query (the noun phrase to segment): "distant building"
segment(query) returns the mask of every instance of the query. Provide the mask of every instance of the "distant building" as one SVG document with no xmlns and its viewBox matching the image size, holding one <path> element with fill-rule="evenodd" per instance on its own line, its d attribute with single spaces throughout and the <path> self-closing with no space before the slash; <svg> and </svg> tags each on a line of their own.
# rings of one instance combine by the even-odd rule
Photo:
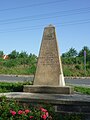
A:
<svg viewBox="0 0 90 120">
<path fill-rule="evenodd" d="M 9 56 L 7 55 L 3 55 L 2 57 L 4 60 L 9 58 Z"/>
</svg>

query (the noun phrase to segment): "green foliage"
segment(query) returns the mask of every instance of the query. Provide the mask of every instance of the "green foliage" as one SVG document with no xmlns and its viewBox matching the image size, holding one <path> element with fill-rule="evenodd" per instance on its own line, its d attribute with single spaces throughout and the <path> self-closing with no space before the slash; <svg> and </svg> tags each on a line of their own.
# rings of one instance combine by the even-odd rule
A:
<svg viewBox="0 0 90 120">
<path fill-rule="evenodd" d="M 6 82 L 0 82 L 0 90 L 1 94 L 3 92 L 22 92 L 23 90 L 23 86 L 26 85 L 32 85 L 32 81 L 28 81 L 24 82 L 12 83 L 14 82 L 10 83 Z M 78 86 L 75 86 L 74 89 L 74 91 L 83 93 L 84 94 L 89 94 L 90 96 L 90 88 Z"/>
<path fill-rule="evenodd" d="M 71 57 L 73 58 L 67 57 L 69 58 L 63 58 L 62 56 L 62 63 L 65 64 L 76 64 L 76 58 L 75 58 Z"/>
<path fill-rule="evenodd" d="M 8 55 L 9 57 L 9 58 L 5 60 L 2 58 L 0 58 L 0 74 L 17 74 L 15 75 L 22 74 L 27 74 L 25 75 L 30 74 L 35 74 L 37 60 L 37 56 L 33 54 L 28 55 L 25 51 L 23 53 L 23 51 L 20 53 L 15 50 L 14 50 Z"/>
<path fill-rule="evenodd" d="M 90 49 L 86 46 L 84 46 L 81 51 L 77 54 L 77 50 L 75 53 L 75 49 L 71 48 L 70 50 L 69 48 L 69 51 L 63 54 L 62 55 L 61 57 L 63 65 L 63 71 L 65 76 L 81 76 L 79 77 L 84 76 L 90 76 Z M 84 60 L 84 51 L 86 51 L 86 71 L 85 73 Z"/>
<path fill-rule="evenodd" d="M 28 54 L 24 51 L 23 51 L 19 54 L 19 58 L 27 58 L 28 56 Z"/>
<path fill-rule="evenodd" d="M 75 48 L 70 48 L 68 52 L 62 54 L 62 57 L 76 57 L 77 55 L 77 50 L 76 52 Z"/>
<path fill-rule="evenodd" d="M 32 120 L 30 119 L 35 120 L 47 120 L 48 117 L 49 119 L 49 111 L 46 111 L 48 110 L 44 108 L 39 106 L 39 105 L 36 106 L 30 103 L 30 105 L 26 106 L 22 104 L 22 105 L 18 103 L 14 100 L 10 100 L 8 101 L 5 97 L 1 97 L 0 100 L 0 120 Z"/>
<path fill-rule="evenodd" d="M 81 87 L 75 86 L 74 89 L 76 92 L 80 92 L 81 93 L 90 95 L 90 88 L 83 87 L 79 86 Z"/>
<path fill-rule="evenodd" d="M 0 56 L 1 58 L 4 54 L 3 51 L 0 51 Z"/>
<path fill-rule="evenodd" d="M 86 51 L 86 60 L 87 62 L 90 61 L 90 49 L 86 46 L 84 46 L 82 50 L 79 52 L 78 56 L 83 58 L 84 60 L 84 51 Z"/>
<path fill-rule="evenodd" d="M 10 59 L 14 59 L 18 57 L 19 56 L 19 52 L 18 52 L 15 50 L 14 50 L 8 55 Z"/>
<path fill-rule="evenodd" d="M 22 82 L 18 83 L 20 82 L 16 83 L 10 83 L 4 82 L 0 82 L 0 93 L 5 92 L 22 92 L 23 90 L 23 85 L 28 85 L 26 84 L 31 85 L 32 85 L 32 82 L 27 81 L 25 82 L 24 82 L 20 83 Z"/>
<path fill-rule="evenodd" d="M 6 60 L 3 62 L 3 66 L 8 67 L 13 67 L 17 65 L 17 61 L 15 60 L 9 59 L 11 60 Z"/>
<path fill-rule="evenodd" d="M 37 57 L 36 55 L 30 53 L 30 55 L 26 54 L 28 53 L 24 51 L 20 52 L 20 53 L 15 50 L 14 50 L 9 54 L 9 58 L 6 60 L 2 59 L 2 57 L 0 57 L 0 74 L 11 74 L 20 75 L 24 74 L 26 75 L 31 74 L 35 74 L 36 69 Z M 76 53 L 78 52 L 74 49 L 76 48 L 70 48 L 67 52 L 62 54 L 61 58 L 62 60 L 63 68 L 64 76 L 90 76 L 90 49 L 86 46 L 85 45 L 79 53 Z M 86 52 L 86 74 L 84 69 L 84 67 L 85 69 L 84 64 L 84 49 Z M 1 51 L 1 55 L 3 55 L 3 51 Z"/>
<path fill-rule="evenodd" d="M 81 69 L 81 66 L 78 64 L 77 65 L 76 63 L 75 68 L 79 70 Z"/>
<path fill-rule="evenodd" d="M 88 62 L 86 66 L 86 68 L 90 69 L 90 62 Z"/>
<path fill-rule="evenodd" d="M 14 100 L 7 100 L 6 97 L 2 96 L 0 99 L 0 120 L 30 120 L 30 117 L 30 116 L 34 116 L 32 117 L 31 117 L 32 119 L 33 120 L 85 120 L 81 118 L 83 118 L 83 115 L 72 114 L 60 113 L 55 113 L 55 110 L 53 106 L 49 104 L 37 104 L 33 103 L 27 104 L 22 104 L 18 103 Z"/>
<path fill-rule="evenodd" d="M 73 72 L 69 69 L 65 68 L 64 68 L 63 72 L 64 70 L 64 75 L 67 76 L 72 76 Z"/>
<path fill-rule="evenodd" d="M 86 46 L 85 45 L 79 53 L 78 56 L 83 56 L 84 54 L 84 50 L 85 50 L 87 55 L 89 55 L 90 53 L 90 51 L 88 47 Z"/>
</svg>

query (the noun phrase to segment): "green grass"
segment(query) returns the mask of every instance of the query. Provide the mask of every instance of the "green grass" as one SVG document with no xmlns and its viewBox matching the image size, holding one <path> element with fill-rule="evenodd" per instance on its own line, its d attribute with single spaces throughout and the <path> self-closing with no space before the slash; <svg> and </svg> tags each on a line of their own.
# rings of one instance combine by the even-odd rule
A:
<svg viewBox="0 0 90 120">
<path fill-rule="evenodd" d="M 14 83 L 0 82 L 0 93 L 7 92 L 22 92 L 23 90 L 23 86 L 26 85 L 32 85 L 32 82 L 26 81 L 28 82 L 22 82 Z M 83 87 L 77 86 L 75 86 L 74 89 L 74 91 L 79 92 L 83 94 L 87 94 L 90 95 L 90 88 Z"/>
<path fill-rule="evenodd" d="M 90 88 L 82 87 L 75 86 L 74 89 L 74 91 L 79 92 L 83 94 L 87 94 L 90 95 Z"/>
<path fill-rule="evenodd" d="M 18 75 L 26 75 L 35 74 L 36 68 L 36 64 L 34 65 L 29 66 L 31 65 L 20 65 L 9 67 L 5 67 L 7 66 L 0 65 L 0 74 L 7 74 L 11 75 L 9 74 Z M 80 76 L 78 77 L 90 76 L 90 68 L 86 68 L 86 75 L 84 69 L 82 65 L 80 66 L 75 64 L 71 65 L 63 64 L 63 70 L 64 76 L 74 76 L 75 77 Z"/>
<path fill-rule="evenodd" d="M 35 74 L 36 68 L 36 66 L 32 66 L 30 67 L 29 65 L 23 66 L 25 65 L 17 65 L 19 66 L 10 67 L 0 66 L 0 74 L 7 74 L 11 75 L 9 74 L 18 75 L 26 75 Z"/>
</svg>

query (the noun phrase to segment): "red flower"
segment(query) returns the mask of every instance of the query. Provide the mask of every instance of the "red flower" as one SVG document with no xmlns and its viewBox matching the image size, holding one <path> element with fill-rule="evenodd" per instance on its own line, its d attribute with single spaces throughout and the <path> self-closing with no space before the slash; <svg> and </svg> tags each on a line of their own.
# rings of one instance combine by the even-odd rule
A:
<svg viewBox="0 0 90 120">
<path fill-rule="evenodd" d="M 41 115 L 41 118 L 43 118 L 43 120 L 46 120 L 47 117 L 46 114 Z"/>
<path fill-rule="evenodd" d="M 43 108 L 41 108 L 39 109 L 43 112 L 47 112 L 47 110 Z"/>
<path fill-rule="evenodd" d="M 34 116 L 30 116 L 30 119 L 34 118 Z"/>
<path fill-rule="evenodd" d="M 45 114 L 48 118 L 49 114 L 47 111 Z"/>
<path fill-rule="evenodd" d="M 26 115 L 27 114 L 31 111 L 27 109 L 25 111 Z"/>
<path fill-rule="evenodd" d="M 10 112 L 14 117 L 16 114 L 16 112 L 12 110 L 10 110 Z"/>
<path fill-rule="evenodd" d="M 45 114 L 41 115 L 41 118 L 46 119 L 49 115 L 47 110 L 43 108 L 39 108 L 42 110 L 40 111 L 44 113 Z"/>
<path fill-rule="evenodd" d="M 20 115 L 24 113 L 22 110 L 19 110 L 18 113 Z"/>
</svg>

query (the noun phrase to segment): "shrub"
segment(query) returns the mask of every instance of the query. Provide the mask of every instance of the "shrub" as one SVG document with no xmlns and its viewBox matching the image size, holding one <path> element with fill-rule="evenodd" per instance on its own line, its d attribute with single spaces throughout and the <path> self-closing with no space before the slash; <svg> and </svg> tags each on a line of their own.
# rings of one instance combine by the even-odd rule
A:
<svg viewBox="0 0 90 120">
<path fill-rule="evenodd" d="M 77 64 L 76 66 L 75 64 L 75 68 L 79 70 L 81 69 L 81 66 Z"/>
<path fill-rule="evenodd" d="M 16 60 L 14 60 L 10 59 L 12 60 L 7 60 L 3 62 L 3 65 L 6 67 L 13 67 L 17 65 L 17 64 Z"/>
<path fill-rule="evenodd" d="M 0 82 L 0 93 L 5 92 L 22 92 L 23 90 L 23 85 L 31 85 L 33 83 L 31 82 L 27 81 L 23 83 L 18 83 L 20 82 L 16 83 L 9 83 L 5 82 L 7 83 L 3 82 Z"/>
</svg>

